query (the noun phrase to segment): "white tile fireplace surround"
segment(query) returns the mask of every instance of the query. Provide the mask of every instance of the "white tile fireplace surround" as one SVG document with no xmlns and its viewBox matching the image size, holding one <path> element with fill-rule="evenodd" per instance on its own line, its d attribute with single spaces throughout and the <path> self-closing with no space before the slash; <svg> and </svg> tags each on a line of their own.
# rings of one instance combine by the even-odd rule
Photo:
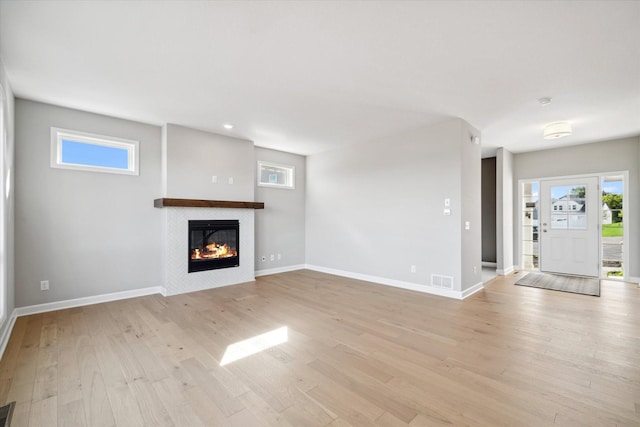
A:
<svg viewBox="0 0 640 427">
<path fill-rule="evenodd" d="M 155 201 L 155 207 L 162 207 L 163 245 L 163 286 L 165 295 L 173 295 L 241 283 L 255 280 L 254 269 L 254 217 L 256 208 L 260 209 L 261 203 L 239 202 L 193 201 L 197 202 L 208 202 L 212 206 L 218 205 L 239 206 L 243 207 L 192 207 L 181 204 L 162 203 L 157 201 L 178 200 L 184 199 L 159 199 Z M 238 220 L 240 225 L 239 229 L 240 239 L 239 245 L 240 257 L 239 266 L 235 267 L 188 273 L 188 220 Z M 246 203 L 247 207 L 241 206 Z"/>
</svg>

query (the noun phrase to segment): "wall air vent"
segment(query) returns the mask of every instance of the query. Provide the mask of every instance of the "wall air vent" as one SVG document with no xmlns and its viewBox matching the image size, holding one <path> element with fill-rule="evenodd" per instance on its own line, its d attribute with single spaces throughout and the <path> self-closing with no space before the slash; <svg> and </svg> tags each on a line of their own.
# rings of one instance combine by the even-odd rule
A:
<svg viewBox="0 0 640 427">
<path fill-rule="evenodd" d="M 435 274 L 431 274 L 431 286 L 439 288 L 452 289 L 453 289 L 453 277 L 451 276 L 447 276 Z"/>
</svg>

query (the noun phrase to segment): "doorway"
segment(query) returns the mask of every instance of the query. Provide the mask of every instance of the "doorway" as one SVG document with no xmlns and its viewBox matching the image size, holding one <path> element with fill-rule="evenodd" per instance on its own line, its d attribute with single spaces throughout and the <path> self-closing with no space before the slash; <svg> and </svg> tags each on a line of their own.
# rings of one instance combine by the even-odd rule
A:
<svg viewBox="0 0 640 427">
<path fill-rule="evenodd" d="M 587 175 L 518 180 L 518 251 L 519 267 L 524 270 L 553 272 L 605 278 L 624 281 L 627 273 L 624 268 L 629 263 L 628 234 L 624 228 L 624 218 L 629 216 L 628 195 L 628 170 Z"/>
</svg>

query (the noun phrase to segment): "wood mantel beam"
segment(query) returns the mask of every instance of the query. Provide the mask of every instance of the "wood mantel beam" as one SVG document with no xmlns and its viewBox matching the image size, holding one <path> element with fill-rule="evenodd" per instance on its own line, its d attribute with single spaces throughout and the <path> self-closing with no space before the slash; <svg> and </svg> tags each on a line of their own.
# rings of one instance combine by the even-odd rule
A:
<svg viewBox="0 0 640 427">
<path fill-rule="evenodd" d="M 211 208 L 260 209 L 264 209 L 264 202 L 231 201 L 209 200 L 188 199 L 166 198 L 154 199 L 154 207 L 158 208 L 173 207 L 192 207 Z"/>
</svg>

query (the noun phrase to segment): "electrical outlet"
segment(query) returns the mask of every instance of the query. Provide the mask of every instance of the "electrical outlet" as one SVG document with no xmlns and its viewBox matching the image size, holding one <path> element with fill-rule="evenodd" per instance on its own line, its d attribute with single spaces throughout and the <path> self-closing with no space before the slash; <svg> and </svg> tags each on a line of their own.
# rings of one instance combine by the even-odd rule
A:
<svg viewBox="0 0 640 427">
<path fill-rule="evenodd" d="M 263 255 L 261 258 L 261 261 L 264 262 L 266 261 L 266 256 Z"/>
<path fill-rule="evenodd" d="M 282 256 L 279 252 L 277 255 L 277 259 L 280 260 L 281 260 Z"/>
<path fill-rule="evenodd" d="M 474 266 L 473 269 L 474 274 L 477 274 L 477 266 Z"/>
<path fill-rule="evenodd" d="M 49 281 L 47 280 L 45 280 L 40 282 L 40 287 L 42 291 L 46 291 L 49 290 Z"/>
<path fill-rule="evenodd" d="M 270 261 L 274 261 L 275 259 L 275 258 L 274 254 L 271 254 L 270 257 Z"/>
<path fill-rule="evenodd" d="M 416 273 L 416 267 L 415 265 L 411 265 L 410 269 L 411 273 Z"/>
</svg>

